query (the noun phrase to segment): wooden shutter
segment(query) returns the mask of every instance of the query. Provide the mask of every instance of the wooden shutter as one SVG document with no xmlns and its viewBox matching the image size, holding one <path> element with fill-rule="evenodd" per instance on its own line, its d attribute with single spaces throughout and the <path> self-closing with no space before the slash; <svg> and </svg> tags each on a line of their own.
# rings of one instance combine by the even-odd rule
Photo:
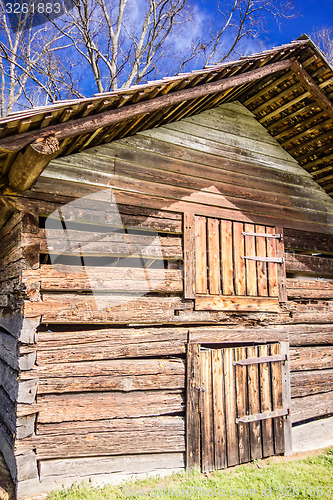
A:
<svg viewBox="0 0 333 500">
<path fill-rule="evenodd" d="M 279 301 L 285 301 L 285 273 L 283 235 L 282 228 L 223 220 L 209 217 L 197 216 L 186 214 L 184 220 L 184 290 L 185 298 L 195 298 L 195 306 L 197 310 L 275 311 L 279 312 Z"/>
</svg>

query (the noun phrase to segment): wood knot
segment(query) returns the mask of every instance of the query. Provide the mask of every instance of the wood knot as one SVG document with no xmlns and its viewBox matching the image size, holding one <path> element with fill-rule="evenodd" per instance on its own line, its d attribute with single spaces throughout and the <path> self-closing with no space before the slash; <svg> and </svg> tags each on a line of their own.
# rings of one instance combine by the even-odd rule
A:
<svg viewBox="0 0 333 500">
<path fill-rule="evenodd" d="M 39 138 L 31 144 L 31 147 L 37 152 L 44 155 L 48 155 L 54 153 L 59 150 L 59 142 L 57 138 L 53 135 L 49 135 L 49 136 Z"/>
</svg>

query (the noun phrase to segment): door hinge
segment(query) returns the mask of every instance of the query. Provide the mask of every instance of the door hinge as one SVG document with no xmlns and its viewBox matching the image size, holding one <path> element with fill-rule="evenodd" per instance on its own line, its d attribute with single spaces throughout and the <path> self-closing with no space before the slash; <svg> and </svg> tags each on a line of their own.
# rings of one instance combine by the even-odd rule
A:
<svg viewBox="0 0 333 500">
<path fill-rule="evenodd" d="M 262 233 L 250 232 L 242 232 L 242 235 L 247 236 L 263 237 L 268 238 L 283 239 L 283 235 L 281 234 Z"/>
<path fill-rule="evenodd" d="M 279 258 L 275 257 L 268 257 L 250 256 L 243 256 L 240 258 L 245 259 L 258 261 L 265 262 L 277 263 L 281 264 L 284 262 L 284 258 L 283 257 Z"/>
</svg>

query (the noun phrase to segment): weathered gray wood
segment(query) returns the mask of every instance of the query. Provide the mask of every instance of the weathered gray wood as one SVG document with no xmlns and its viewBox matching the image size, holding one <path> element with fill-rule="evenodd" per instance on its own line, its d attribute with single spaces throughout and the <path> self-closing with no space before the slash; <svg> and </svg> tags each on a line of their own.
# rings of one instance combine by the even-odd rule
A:
<svg viewBox="0 0 333 500">
<path fill-rule="evenodd" d="M 301 255 L 292 253 L 285 253 L 286 261 L 286 268 L 287 272 L 299 272 L 303 273 L 307 275 L 313 275 L 317 277 L 333 277 L 333 259 L 321 257 L 305 255 Z"/>
<path fill-rule="evenodd" d="M 16 425 L 15 410 L 15 405 L 8 395 L 4 389 L 0 385 L 0 408 L 2 409 L 1 414 L 1 421 L 6 425 L 8 433 L 12 436 L 15 432 Z"/>
<path fill-rule="evenodd" d="M 32 451 L 29 451 L 23 454 L 16 455 L 17 475 L 17 481 L 22 481 L 34 479 L 37 479 L 38 477 L 36 454 Z"/>
<path fill-rule="evenodd" d="M 185 387 L 185 365 L 183 360 L 177 359 L 172 360 L 164 359 L 145 359 L 125 360 L 116 359 L 111 361 L 63 363 L 39 365 L 36 369 L 27 373 L 26 377 L 39 376 L 38 394 L 73 392 L 100 391 L 112 390 L 125 392 L 139 390 L 176 389 L 181 389 Z"/>
<path fill-rule="evenodd" d="M 22 371 L 27 371 L 32 369 L 36 361 L 37 351 L 35 350 L 31 350 L 30 352 L 26 352 L 20 355 L 19 359 L 18 360 L 19 369 Z"/>
<path fill-rule="evenodd" d="M 333 254 L 333 235 L 329 234 L 310 233 L 306 231 L 302 231 L 286 229 L 284 231 L 284 240 L 286 249 L 307 251 L 329 253 Z"/>
<path fill-rule="evenodd" d="M 272 225 L 283 225 L 288 224 L 289 227 L 301 227 L 299 217 L 305 217 L 304 210 L 295 206 L 289 199 L 288 206 L 284 208 L 282 199 L 279 204 L 271 205 L 268 215 L 267 212 L 267 204 L 248 196 L 240 197 L 231 196 L 227 193 L 222 198 L 220 194 L 223 190 L 224 184 L 220 182 L 187 177 L 181 178 L 177 175 L 170 179 L 171 175 L 161 171 L 153 176 L 141 172 L 142 168 L 133 165 L 127 175 L 117 175 L 97 171 L 85 170 L 79 165 L 50 164 L 34 188 L 39 191 L 64 192 L 68 194 L 75 190 L 78 196 L 86 196 L 96 183 L 106 188 L 112 183 L 115 197 L 121 202 L 126 190 L 130 190 L 142 199 L 142 192 L 149 196 L 151 206 L 155 208 L 164 208 L 169 204 L 174 211 L 181 211 L 188 212 L 207 209 L 205 215 L 214 215 L 236 220 L 241 218 L 247 222 L 252 222 L 249 217 L 245 219 L 245 213 L 256 215 L 257 223 L 266 223 Z M 309 224 L 307 228 L 322 231 L 333 221 L 333 214 L 330 206 L 323 205 L 322 211 L 308 209 L 306 213 L 306 220 Z M 154 198 L 160 201 L 159 207 L 152 205 Z M 57 182 L 57 187 L 52 189 L 52 183 Z M 170 181 L 170 185 L 165 183 L 166 177 Z M 259 179 L 254 179 L 254 185 L 258 183 Z M 216 212 L 211 208 L 216 206 Z M 262 214 L 267 214 L 264 218 Z M 171 199 L 175 200 L 172 204 Z"/>
<path fill-rule="evenodd" d="M 16 438 L 19 439 L 23 439 L 33 434 L 35 430 L 36 415 L 34 414 L 32 415 L 28 415 L 20 417 L 17 418 L 16 423 Z"/>
<path fill-rule="evenodd" d="M 113 339 L 110 340 L 98 339 L 95 342 L 87 340 L 82 343 L 75 343 L 75 336 L 66 343 L 65 347 L 61 347 L 62 338 L 52 343 L 54 344 L 58 343 L 59 347 L 53 347 L 51 342 L 43 343 L 39 350 L 38 358 L 41 366 L 47 363 L 54 363 L 55 358 L 58 363 L 87 361 L 92 360 L 96 361 L 109 359 L 134 358 L 148 356 L 161 356 L 183 354 L 185 353 L 186 334 L 181 331 L 178 339 L 172 338 L 165 341 L 160 341 L 153 339 L 151 335 L 147 332 L 147 342 L 129 336 L 128 343 L 124 344 Z M 67 341 L 65 335 L 63 341 Z M 47 370 L 44 365 L 43 369 Z M 51 344 L 50 348 L 47 347 Z"/>
<path fill-rule="evenodd" d="M 259 210 L 251 209 L 249 202 L 247 209 L 239 210 L 235 202 L 231 203 L 227 202 L 228 208 L 223 207 L 228 197 L 221 197 L 215 190 L 215 195 L 205 191 L 199 193 L 197 189 L 191 191 L 190 189 L 181 192 L 175 187 L 168 188 L 169 193 L 165 193 L 164 185 L 151 183 L 142 186 L 142 181 L 131 181 L 129 186 L 128 178 L 105 176 L 103 180 L 98 179 L 102 186 L 108 187 L 111 183 L 115 185 L 113 191 L 119 203 L 124 204 L 130 203 L 141 204 L 145 207 L 151 207 L 155 209 L 169 209 L 176 212 L 191 212 L 205 216 L 214 216 L 230 220 L 234 220 L 252 223 L 254 215 L 257 223 L 271 225 L 282 224 L 290 228 L 301 229 L 304 225 L 305 220 L 295 219 L 296 209 L 292 215 L 289 211 L 286 215 L 286 209 L 277 207 L 281 217 L 267 214 L 267 207 L 262 204 Z M 50 193 L 71 195 L 74 191 L 77 196 L 83 197 L 97 190 L 97 185 L 92 185 L 93 179 L 87 179 L 84 184 L 79 184 L 79 177 L 82 177 L 82 170 L 77 166 L 74 173 L 72 166 L 69 177 L 68 167 L 63 167 L 67 180 L 59 179 L 59 164 L 50 172 L 47 168 L 32 190 L 39 194 Z M 313 212 L 312 216 L 307 213 L 306 223 L 309 230 L 315 232 L 324 232 L 331 233 L 332 229 L 327 220 L 327 214 L 323 212 L 319 221 L 317 212 Z M 254 179 L 256 184 L 262 180 Z M 297 216 L 301 213 L 298 209 Z M 125 190 L 130 187 L 131 191 Z M 143 190 L 147 193 L 142 195 Z M 208 200 L 209 204 L 203 203 Z M 94 172 L 94 177 L 98 176 Z M 175 191 L 179 192 L 175 196 Z"/>
<path fill-rule="evenodd" d="M 37 392 L 38 382 L 38 378 L 34 378 L 30 380 L 27 380 L 19 381 L 18 386 L 17 402 L 20 403 L 30 404 L 35 400 Z"/>
<path fill-rule="evenodd" d="M 271 325 L 268 327 L 250 327 L 252 326 L 244 327 L 241 323 L 240 326 L 230 325 L 229 327 L 215 326 L 190 327 L 189 334 L 191 342 L 200 341 L 204 343 L 234 342 L 249 341 L 254 341 L 260 343 L 268 341 L 282 341 L 288 339 L 289 327 Z"/>
<path fill-rule="evenodd" d="M 292 372 L 290 377 L 291 381 L 291 394 L 293 398 L 297 397 L 301 397 L 324 392 L 328 392 L 333 391 L 333 367 L 332 369 L 303 371 Z"/>
<path fill-rule="evenodd" d="M 92 476 L 108 474 L 110 475 L 123 474 L 127 475 L 144 473 L 167 469 L 184 468 L 184 457 L 182 453 L 161 453 L 156 454 L 140 454 L 117 456 L 113 457 L 107 456 L 89 458 L 40 461 L 40 473 L 42 481 L 49 478 L 61 478 L 70 477 L 78 480 Z"/>
<path fill-rule="evenodd" d="M 131 479 L 142 479 L 150 475 L 156 475 L 161 476 L 175 472 L 180 472 L 184 467 L 184 453 L 165 453 L 151 454 L 98 457 L 99 458 L 91 457 L 40 461 L 39 468 L 40 466 L 41 481 L 31 480 L 21 482 L 17 490 L 18 500 L 22 500 L 27 495 L 33 496 L 56 489 L 63 489 L 63 487 L 70 487 L 73 483 L 77 483 L 83 481 L 91 485 L 101 486 L 107 483 L 118 483 L 125 480 Z"/>
<path fill-rule="evenodd" d="M 139 156 L 142 149 L 147 160 L 147 153 L 163 155 L 164 159 L 169 157 L 173 163 L 189 162 L 200 177 L 200 164 L 202 174 L 207 178 L 211 178 L 204 166 L 216 167 L 234 175 L 234 184 L 248 186 L 247 181 L 238 175 L 244 173 L 244 166 L 246 166 L 246 174 L 254 177 L 261 178 L 262 183 L 260 187 L 273 193 L 278 191 L 285 194 L 289 194 L 310 196 L 318 200 L 323 197 L 317 184 L 298 167 L 296 174 L 283 167 L 283 162 L 275 158 L 274 160 L 266 155 L 255 154 L 240 147 L 235 148 L 225 143 L 223 133 L 220 134 L 219 141 L 210 141 L 203 137 L 196 137 L 195 141 L 191 136 L 191 127 L 187 126 L 187 134 L 183 134 L 179 130 L 172 132 L 169 125 L 167 130 L 164 126 L 154 130 L 140 132 L 134 136 L 125 138 L 107 145 L 101 145 L 90 151 L 106 157 L 116 156 L 133 161 L 136 151 Z M 215 110 L 222 116 L 219 120 L 216 116 L 215 129 L 223 128 L 223 113 L 227 104 L 222 104 Z M 248 129 L 251 133 L 258 123 L 252 116 L 248 125 Z M 206 111 L 195 117 L 198 124 L 210 112 Z M 127 155 L 132 153 L 125 152 L 123 146 L 133 147 L 132 158 Z M 266 142 L 266 129 L 261 128 L 262 142 Z M 285 167 L 296 164 L 290 157 Z M 238 108 L 244 111 L 244 105 Z M 302 175 L 302 179 L 298 178 L 298 173 Z M 91 152 L 86 150 L 87 155 Z M 241 144 L 242 139 L 238 139 Z M 220 175 L 216 172 L 216 176 Z"/>
<path fill-rule="evenodd" d="M 179 320 L 174 314 L 175 310 L 191 309 L 191 304 L 185 302 L 179 297 L 142 297 L 138 298 L 133 296 L 132 300 L 124 300 L 124 296 L 106 295 L 99 295 L 96 301 L 95 297 L 88 296 L 80 298 L 69 294 L 49 295 L 44 294 L 42 302 L 31 302 L 25 301 L 24 306 L 24 312 L 26 319 L 35 318 L 42 314 L 44 322 L 76 323 L 104 323 L 108 324 L 113 323 L 158 323 Z"/>
<path fill-rule="evenodd" d="M 48 490 L 43 485 L 42 487 L 38 478 L 23 480 L 18 482 L 15 486 L 15 493 L 17 500 L 26 500 L 27 497 L 35 496 L 39 493 L 44 493 Z M 58 484 L 58 490 L 63 486 Z"/>
<path fill-rule="evenodd" d="M 14 369 L 17 369 L 18 365 L 18 345 L 17 340 L 11 335 L 5 332 L 0 330 L 0 359 L 3 360 Z"/>
<path fill-rule="evenodd" d="M 290 365 L 291 371 L 310 370 L 317 370 L 324 369 L 333 368 L 333 350 L 331 346 L 324 346 L 316 347 L 318 346 L 307 347 L 290 348 Z"/>
<path fill-rule="evenodd" d="M 0 379 L 2 388 L 6 391 L 7 394 L 14 403 L 16 402 L 18 390 L 18 372 L 5 363 L 0 360 Z"/>
<path fill-rule="evenodd" d="M 6 314 L 0 310 L 0 327 L 4 328 L 5 330 L 19 340 L 22 344 L 32 344 L 36 342 L 37 335 L 36 330 L 40 323 L 40 314 L 36 314 L 34 317 L 28 318 L 23 318 L 21 312 L 15 312 L 12 314 Z"/>
<path fill-rule="evenodd" d="M 17 443 L 16 448 L 19 453 L 30 447 L 36 450 L 37 459 L 48 459 L 53 458 L 113 455 L 120 455 L 134 453 L 143 453 L 147 452 L 154 453 L 185 451 L 185 427 L 183 418 L 175 416 L 176 417 L 163 417 L 148 419 L 131 419 L 123 425 L 120 418 L 113 428 L 111 424 L 107 431 L 81 433 L 79 428 L 75 432 L 75 438 L 73 442 L 73 435 L 66 432 L 40 435 L 25 439 Z"/>
<path fill-rule="evenodd" d="M 56 265 L 42 265 L 39 270 L 29 270 L 23 271 L 22 277 L 22 282 L 31 289 L 33 287 L 42 291 L 90 291 L 92 290 L 101 292 L 146 291 L 179 293 L 183 290 L 181 270 L 160 269 L 120 267 L 121 268 L 103 266 L 99 267 L 87 266 L 83 269 L 78 268 L 78 273 L 73 266 Z"/>
<path fill-rule="evenodd" d="M 130 256 L 154 257 L 158 259 L 165 258 L 182 259 L 183 256 L 180 237 L 176 235 L 161 236 L 159 237 L 155 234 L 151 235 L 120 232 L 113 231 L 111 227 L 109 232 L 98 232 L 98 227 L 96 232 L 72 230 L 67 230 L 66 235 L 70 241 L 70 245 L 64 242 L 64 234 L 63 230 L 51 229 L 41 229 L 38 236 L 29 235 L 25 237 L 25 242 L 39 242 L 41 253 L 52 253 L 68 255 L 77 255 L 80 244 L 83 256 L 110 256 L 112 255 L 125 257 Z"/>
<path fill-rule="evenodd" d="M 292 412 L 291 414 L 293 424 L 294 423 L 305 421 L 309 419 L 332 414 L 333 412 L 333 392 L 332 391 L 324 393 L 317 394 L 299 398 L 292 398 Z"/>
<path fill-rule="evenodd" d="M 25 405 L 19 404 L 17 408 L 17 415 L 22 416 L 39 411 L 38 421 L 42 423 L 51 422 L 59 422 L 75 420 L 79 420 L 111 418 L 121 418 L 162 415 L 171 414 L 178 414 L 184 411 L 184 398 L 183 391 L 177 390 L 162 391 L 133 391 L 125 393 L 119 392 L 105 392 L 78 394 L 46 395 L 41 395 L 38 399 L 38 403 Z M 140 400 L 140 405 L 136 404 Z"/>
<path fill-rule="evenodd" d="M 333 298 L 333 281 L 320 279 L 316 280 L 310 280 L 310 281 L 302 279 L 287 278 L 287 294 L 289 298 L 310 299 L 329 299 Z"/>
<path fill-rule="evenodd" d="M 4 426 L 0 421 L 0 451 L 4 458 L 12 479 L 15 481 L 17 474 L 16 462 L 15 458 L 14 449 L 14 444 L 8 440 L 8 435 Z"/>
</svg>

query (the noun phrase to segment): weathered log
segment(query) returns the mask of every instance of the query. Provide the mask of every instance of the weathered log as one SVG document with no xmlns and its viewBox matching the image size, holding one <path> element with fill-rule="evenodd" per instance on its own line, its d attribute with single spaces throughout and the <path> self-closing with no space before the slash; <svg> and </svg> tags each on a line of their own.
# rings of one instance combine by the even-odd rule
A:
<svg viewBox="0 0 333 500">
<path fill-rule="evenodd" d="M 319 280 L 310 280 L 310 281 L 299 279 L 287 278 L 287 293 L 289 298 L 297 298 L 302 299 L 306 298 L 315 299 L 329 299 L 333 298 L 333 281 Z"/>
<path fill-rule="evenodd" d="M 32 415 L 28 415 L 20 417 L 17 418 L 16 423 L 16 438 L 19 439 L 23 439 L 27 437 L 32 435 L 35 431 L 36 416 L 37 415 L 33 414 Z"/>
<path fill-rule="evenodd" d="M 47 423 L 80 420 L 90 420 L 110 418 L 129 418 L 145 416 L 150 416 L 178 414 L 184 411 L 184 398 L 183 391 L 176 390 L 162 391 L 133 391 L 125 393 L 121 392 L 105 392 L 78 394 L 44 395 L 39 396 L 37 404 L 29 405 L 18 405 L 17 413 L 19 416 L 39 411 L 38 423 Z"/>
<path fill-rule="evenodd" d="M 39 365 L 36 369 L 27 373 L 26 377 L 38 376 L 39 380 L 38 389 L 38 394 L 95 391 L 108 391 L 112 390 L 125 392 L 137 390 L 183 389 L 185 385 L 185 368 L 183 360 L 177 359 L 151 359 L 121 360 L 117 359 L 110 361 L 68 363 Z M 53 358 L 53 362 L 57 362 L 57 358 Z"/>
<path fill-rule="evenodd" d="M 333 392 L 327 392 L 308 396 L 304 397 L 292 398 L 292 406 L 291 415 L 293 423 L 299 422 L 326 415 L 329 415 L 333 413 Z"/>
<path fill-rule="evenodd" d="M 135 477 L 145 477 L 147 473 L 160 474 L 178 472 L 184 468 L 184 454 L 180 452 L 177 453 L 139 454 L 111 456 L 90 457 L 71 459 L 62 459 L 40 460 L 39 465 L 41 483 L 36 489 L 30 488 L 31 495 L 35 494 L 39 491 L 49 491 L 55 488 L 60 484 L 68 487 L 75 482 L 88 481 L 94 484 L 102 484 L 106 482 L 119 481 Z"/>
<path fill-rule="evenodd" d="M 59 148 L 59 143 L 57 139 L 54 135 L 47 135 L 49 136 L 40 137 L 28 144 L 24 151 L 20 152 L 12 165 L 8 175 L 10 188 L 20 191 L 24 191 L 30 188 L 36 181 L 41 173 L 51 160 L 58 154 Z"/>
<path fill-rule="evenodd" d="M 290 365 L 291 371 L 313 370 L 318 369 L 324 369 L 333 368 L 333 348 L 330 346 L 313 346 L 309 347 L 290 348 Z"/>
<path fill-rule="evenodd" d="M 38 379 L 36 376 L 35 378 L 28 380 L 20 380 L 18 384 L 17 403 L 21 403 L 30 404 L 35 400 L 37 392 L 38 383 Z"/>
<path fill-rule="evenodd" d="M 16 480 L 17 472 L 15 456 L 14 451 L 14 444 L 12 439 L 8 439 L 8 432 L 4 425 L 0 421 L 0 451 L 4 458 L 12 479 L 14 481 Z"/>
<path fill-rule="evenodd" d="M 319 277 L 325 276 L 329 277 L 333 277 L 333 259 L 328 258 L 305 255 L 289 253 L 285 253 L 286 263 L 286 268 L 287 272 L 301 272 L 305 274 L 312 275 Z"/>
<path fill-rule="evenodd" d="M 21 454 L 17 448 L 16 451 L 17 479 L 18 482 L 23 481 L 30 480 L 38 478 L 38 471 L 37 466 L 36 453 L 30 449 Z"/>
<path fill-rule="evenodd" d="M 40 322 L 40 315 L 30 318 L 23 318 L 21 312 L 9 312 L 0 310 L 0 326 L 15 338 L 19 340 L 22 344 L 35 344 L 37 335 L 36 329 Z"/>
<path fill-rule="evenodd" d="M 291 394 L 293 398 L 306 396 L 319 393 L 333 391 L 333 369 L 327 369 L 325 370 L 316 370 L 304 372 L 305 371 L 291 373 Z"/>
<path fill-rule="evenodd" d="M 141 256 L 142 258 L 151 257 L 158 259 L 165 258 L 182 259 L 182 247 L 181 238 L 175 235 L 161 236 L 159 237 L 153 233 L 152 235 L 118 232 L 110 228 L 109 232 L 97 232 L 97 227 L 95 232 L 74 230 L 68 229 L 65 234 L 64 230 L 50 229 L 41 229 L 38 235 L 29 235 L 22 237 L 22 244 L 34 244 L 40 243 L 40 252 L 63 255 L 75 255 L 79 256 L 81 251 L 83 257 L 92 256 L 111 256 L 130 257 Z"/>
<path fill-rule="evenodd" d="M 295 250 L 299 250 L 315 252 L 321 252 L 331 254 L 333 254 L 333 235 L 329 234 L 311 233 L 312 232 L 301 231 L 293 229 L 293 230 L 286 228 L 284 231 L 284 243 L 286 249 Z"/>
<path fill-rule="evenodd" d="M 110 359 L 121 357 L 137 357 L 177 354 L 185 351 L 179 347 L 185 343 L 187 339 L 188 327 L 158 327 L 150 326 L 146 327 L 104 328 L 88 325 L 84 327 L 77 325 L 70 328 L 60 325 L 50 325 L 46 327 L 42 324 L 38 333 L 38 357 L 41 362 L 52 362 L 52 349 L 55 348 L 57 360 L 61 361 L 60 349 L 64 349 L 64 345 L 74 352 L 72 357 L 69 351 L 64 354 L 65 362 L 78 361 L 82 355 L 81 361 L 92 359 Z M 79 353 L 74 353 L 76 346 Z M 94 348 L 98 354 L 93 355 Z M 175 348 L 175 352 L 170 351 Z M 112 350 L 116 350 L 114 355 Z M 104 350 L 104 358 L 102 354 Z"/>
<path fill-rule="evenodd" d="M 17 340 L 11 335 L 5 332 L 0 330 L 0 359 L 6 362 L 10 366 L 14 369 L 18 369 L 18 344 Z"/>
<path fill-rule="evenodd" d="M 40 269 L 36 270 L 27 270 L 22 272 L 22 282 L 30 286 L 40 287 L 40 291 L 91 291 L 89 290 L 109 292 L 136 291 L 177 292 L 179 293 L 183 290 L 181 270 L 157 269 L 134 268 L 122 267 L 109 267 L 105 266 L 97 267 L 90 266 L 82 268 L 75 273 L 73 267 L 60 265 L 42 265 Z"/>
<path fill-rule="evenodd" d="M 83 432 L 79 429 L 75 429 L 75 441 L 71 429 L 71 424 L 67 429 L 62 423 L 62 432 L 55 431 L 55 433 L 39 434 L 33 437 L 25 439 L 17 443 L 17 451 L 22 452 L 30 448 L 36 449 L 37 459 L 93 456 L 100 455 L 118 455 L 149 452 L 154 453 L 185 451 L 185 427 L 183 417 L 174 417 L 157 417 L 141 419 L 116 419 L 115 423 L 108 421 L 107 430 L 94 430 L 94 423 L 90 421 L 91 430 L 86 428 Z"/>
<path fill-rule="evenodd" d="M 5 363 L 0 360 L 0 379 L 2 388 L 4 389 L 11 400 L 15 403 L 18 391 L 18 372 Z"/>
<path fill-rule="evenodd" d="M 0 407 L 2 410 L 1 416 L 1 420 L 6 427 L 9 436 L 13 437 L 15 433 L 16 426 L 15 409 L 15 404 L 10 398 L 2 387 L 0 385 Z"/>
<path fill-rule="evenodd" d="M 289 325 L 289 340 L 291 346 L 320 345 L 333 345 L 333 324 L 308 325 Z"/>
<path fill-rule="evenodd" d="M 188 309 L 193 305 L 184 301 L 179 297 L 133 297 L 106 295 L 101 295 L 94 297 L 88 295 L 80 297 L 62 294 L 56 295 L 48 295 L 44 294 L 42 302 L 24 302 L 24 315 L 28 318 L 33 318 L 42 315 L 44 322 L 77 323 L 95 322 L 96 323 L 154 323 L 169 322 L 175 319 L 174 311 Z"/>
</svg>

